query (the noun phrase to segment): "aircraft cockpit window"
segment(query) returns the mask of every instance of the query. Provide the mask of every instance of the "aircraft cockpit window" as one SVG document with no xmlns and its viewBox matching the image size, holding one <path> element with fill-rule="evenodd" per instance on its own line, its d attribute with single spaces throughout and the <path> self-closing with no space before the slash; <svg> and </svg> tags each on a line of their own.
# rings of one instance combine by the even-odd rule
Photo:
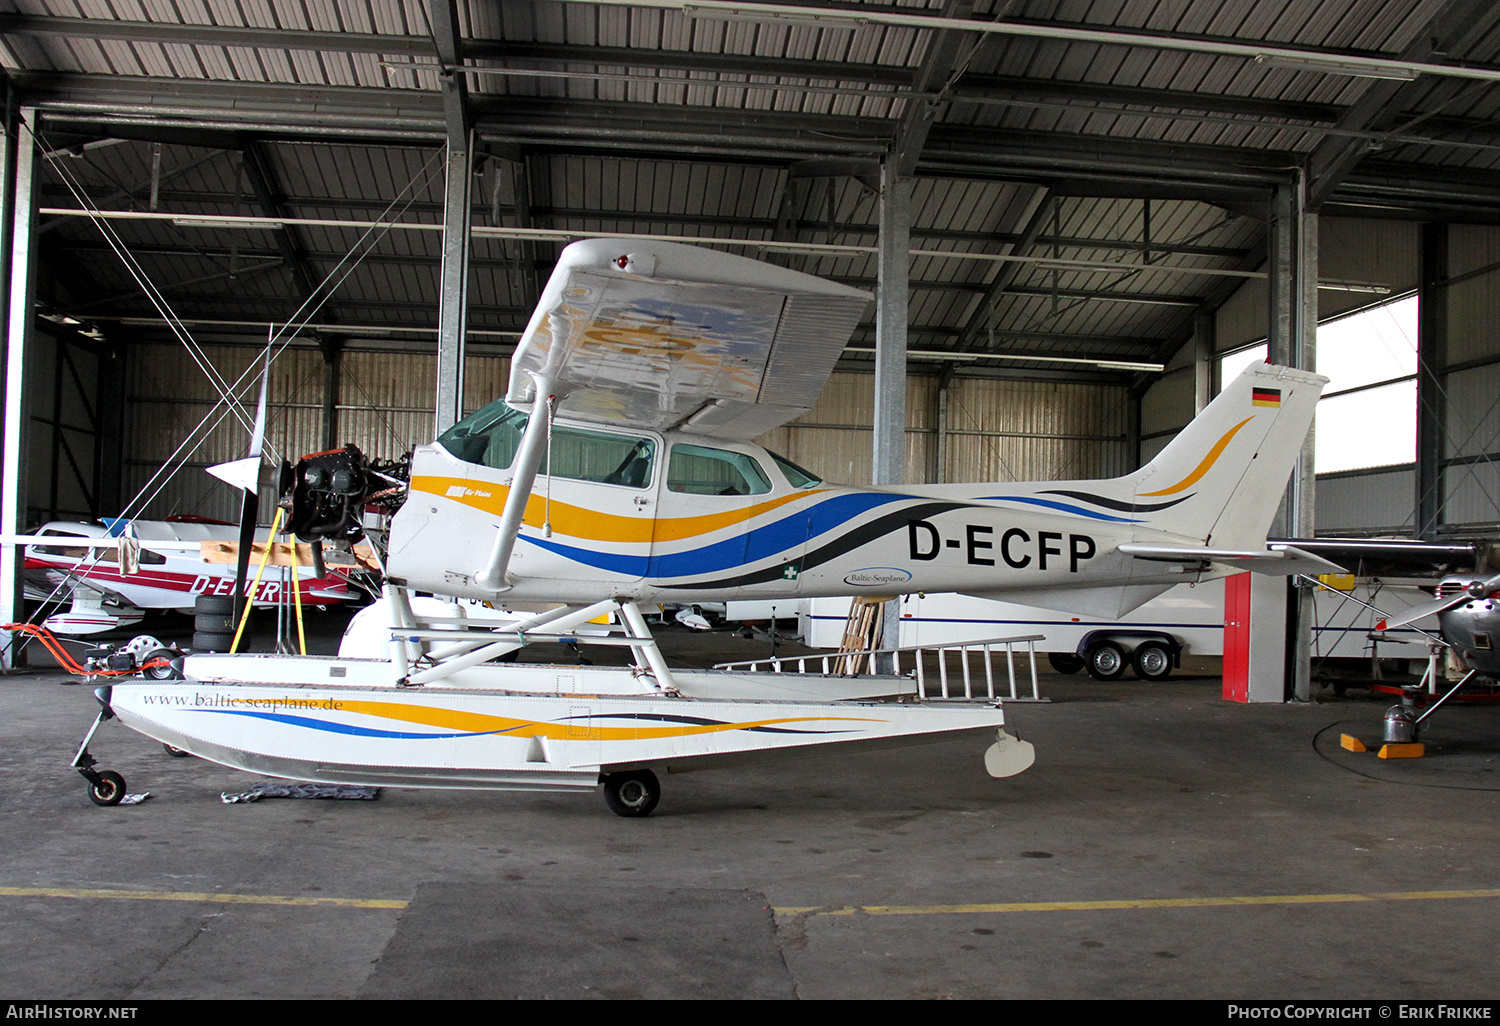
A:
<svg viewBox="0 0 1500 1026">
<path fill-rule="evenodd" d="M 770 481 L 753 457 L 743 453 L 678 443 L 672 447 L 667 476 L 668 491 L 705 495 L 757 495 L 771 491 Z"/>
<path fill-rule="evenodd" d="M 646 487 L 651 478 L 656 445 L 651 439 L 556 425 L 551 432 L 552 457 L 543 452 L 539 473 L 564 478 L 636 488 Z M 504 470 L 512 466 L 529 419 L 527 414 L 513 409 L 498 399 L 460 421 L 439 436 L 437 442 L 462 461 Z"/>
<path fill-rule="evenodd" d="M 511 408 L 502 400 L 497 400 L 464 418 L 440 435 L 436 441 L 461 461 L 499 469 L 508 468 L 512 463 L 528 419 L 526 414 Z"/>
<path fill-rule="evenodd" d="M 768 454 L 780 469 L 792 486 L 798 489 L 815 486 L 822 483 L 822 479 L 816 476 L 774 452 L 767 450 Z"/>
</svg>

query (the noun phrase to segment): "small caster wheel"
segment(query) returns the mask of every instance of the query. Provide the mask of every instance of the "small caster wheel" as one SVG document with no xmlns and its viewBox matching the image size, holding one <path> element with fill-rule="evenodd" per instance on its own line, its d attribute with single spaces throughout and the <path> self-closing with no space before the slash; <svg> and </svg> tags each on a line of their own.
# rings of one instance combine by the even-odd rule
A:
<svg viewBox="0 0 1500 1026">
<path fill-rule="evenodd" d="M 101 806 L 111 806 L 119 804 L 126 794 L 126 785 L 123 777 L 117 773 L 108 770 L 97 773 L 97 782 L 89 782 L 89 797 L 94 804 Z"/>
<path fill-rule="evenodd" d="M 603 779 L 605 800 L 611 811 L 623 817 L 636 818 L 648 816 L 655 808 L 659 800 L 661 791 L 658 779 L 652 771 L 644 769 L 606 775 Z"/>
<path fill-rule="evenodd" d="M 185 750 L 164 743 L 163 748 L 166 754 L 175 758 L 186 758 L 192 754 Z"/>
<path fill-rule="evenodd" d="M 151 680 L 163 680 L 180 679 L 181 675 L 170 662 L 177 654 L 164 648 L 158 648 L 147 654 L 143 660 L 141 673 L 144 678 Z"/>
</svg>

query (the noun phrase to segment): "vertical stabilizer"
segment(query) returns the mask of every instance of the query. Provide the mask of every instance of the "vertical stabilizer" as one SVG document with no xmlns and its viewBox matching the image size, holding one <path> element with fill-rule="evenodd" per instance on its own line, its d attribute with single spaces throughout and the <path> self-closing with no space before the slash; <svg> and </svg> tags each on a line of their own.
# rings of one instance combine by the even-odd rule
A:
<svg viewBox="0 0 1500 1026">
<path fill-rule="evenodd" d="M 1144 468 L 1125 479 L 1133 487 L 1135 512 L 1144 514 L 1148 528 L 1219 548 L 1262 547 L 1314 416 L 1315 407 L 1327 378 L 1310 372 L 1266 364 L 1254 364 L 1232 382 Z"/>
</svg>

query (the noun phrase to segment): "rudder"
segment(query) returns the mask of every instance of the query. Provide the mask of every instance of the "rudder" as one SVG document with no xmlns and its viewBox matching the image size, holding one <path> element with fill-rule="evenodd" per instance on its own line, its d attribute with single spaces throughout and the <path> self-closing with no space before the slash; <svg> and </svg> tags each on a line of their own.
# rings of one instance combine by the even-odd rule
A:
<svg viewBox="0 0 1500 1026">
<path fill-rule="evenodd" d="M 1133 490 L 1136 512 L 1145 514 L 1148 528 L 1222 548 L 1262 547 L 1312 421 L 1319 396 L 1328 379 L 1313 373 L 1270 364 L 1254 364 L 1234 380 L 1145 467 L 1124 479 Z"/>
</svg>

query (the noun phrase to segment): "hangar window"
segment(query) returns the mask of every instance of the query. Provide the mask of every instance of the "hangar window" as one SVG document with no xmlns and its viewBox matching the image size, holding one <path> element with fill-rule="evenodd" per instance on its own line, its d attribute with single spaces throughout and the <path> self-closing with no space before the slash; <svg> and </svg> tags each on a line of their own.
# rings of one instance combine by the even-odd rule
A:
<svg viewBox="0 0 1500 1026">
<path fill-rule="evenodd" d="M 1317 474 L 1411 463 L 1416 459 L 1416 399 L 1418 298 L 1413 295 L 1319 324 L 1317 332 L 1316 370 L 1330 378 L 1317 410 L 1315 466 Z M 1220 362 L 1220 382 L 1230 380 L 1249 364 L 1265 360 L 1267 347 L 1263 344 L 1225 356 Z"/>
</svg>

